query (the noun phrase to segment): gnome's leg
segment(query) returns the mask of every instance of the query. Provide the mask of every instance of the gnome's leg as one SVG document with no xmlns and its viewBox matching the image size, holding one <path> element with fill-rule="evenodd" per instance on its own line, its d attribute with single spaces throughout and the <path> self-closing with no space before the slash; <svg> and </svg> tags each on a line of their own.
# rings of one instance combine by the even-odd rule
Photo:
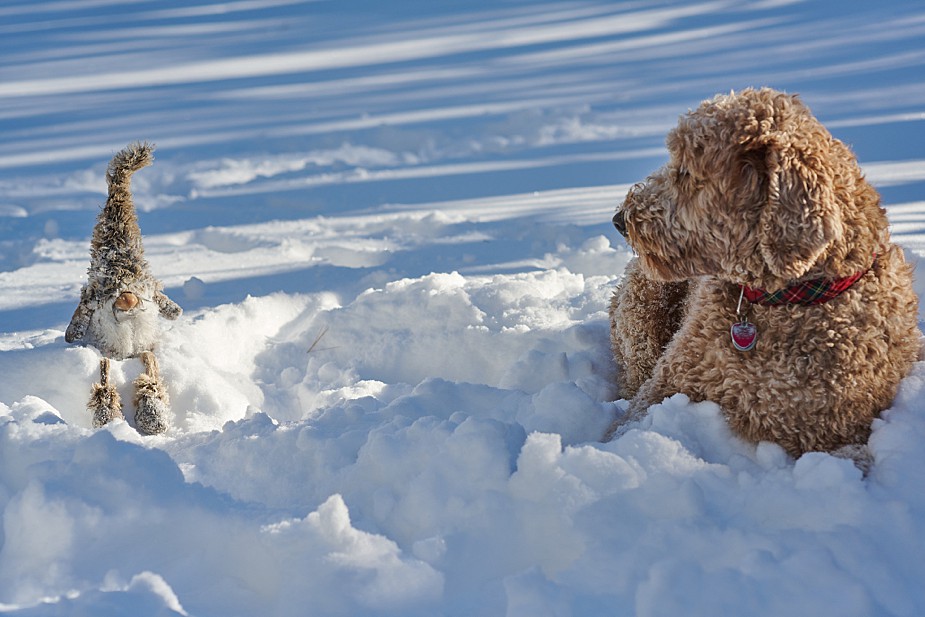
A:
<svg viewBox="0 0 925 617">
<path fill-rule="evenodd" d="M 146 370 L 134 381 L 135 393 L 135 421 L 137 430 L 141 433 L 151 435 L 162 433 L 167 430 L 167 417 L 169 409 L 168 398 L 166 388 L 160 377 L 157 361 L 153 353 L 145 350 L 140 357 Z"/>
<path fill-rule="evenodd" d="M 91 396 L 88 402 L 87 407 L 91 414 L 93 427 L 98 428 L 116 419 L 123 419 L 120 396 L 114 386 L 109 383 L 109 358 L 102 358 L 100 364 L 100 383 L 93 385 Z"/>
</svg>

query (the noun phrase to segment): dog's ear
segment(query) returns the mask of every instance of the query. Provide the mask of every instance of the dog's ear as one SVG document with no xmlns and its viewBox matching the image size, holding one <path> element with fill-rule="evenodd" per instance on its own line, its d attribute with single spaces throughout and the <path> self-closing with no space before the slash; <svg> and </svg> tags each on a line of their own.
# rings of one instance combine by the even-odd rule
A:
<svg viewBox="0 0 925 617">
<path fill-rule="evenodd" d="M 820 152 L 794 144 L 771 139 L 766 142 L 767 186 L 767 201 L 759 221 L 759 245 L 762 256 L 773 275 L 786 280 L 795 279 L 805 274 L 815 263 L 825 249 L 842 235 L 842 216 L 835 197 L 833 172 L 825 166 L 825 152 Z"/>
</svg>

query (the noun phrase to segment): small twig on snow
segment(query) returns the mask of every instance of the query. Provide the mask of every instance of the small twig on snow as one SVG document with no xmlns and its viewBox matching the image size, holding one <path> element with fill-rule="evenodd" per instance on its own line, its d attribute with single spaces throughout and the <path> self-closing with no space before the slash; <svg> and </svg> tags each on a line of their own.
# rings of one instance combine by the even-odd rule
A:
<svg viewBox="0 0 925 617">
<path fill-rule="evenodd" d="M 306 353 L 310 353 L 315 350 L 316 347 L 320 341 L 328 331 L 328 327 L 324 326 L 313 342 L 308 349 Z M 317 351 L 329 350 L 334 348 L 322 348 Z"/>
</svg>

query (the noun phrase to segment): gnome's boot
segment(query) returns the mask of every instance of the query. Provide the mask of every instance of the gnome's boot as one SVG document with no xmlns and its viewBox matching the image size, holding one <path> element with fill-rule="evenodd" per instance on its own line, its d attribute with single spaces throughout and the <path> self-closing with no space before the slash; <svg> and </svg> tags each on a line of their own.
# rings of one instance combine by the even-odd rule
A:
<svg viewBox="0 0 925 617">
<path fill-rule="evenodd" d="M 139 355 L 144 365 L 145 371 L 134 381 L 135 393 L 135 422 L 137 430 L 142 434 L 153 435 L 165 432 L 168 428 L 167 417 L 169 410 L 168 398 L 166 388 L 160 377 L 156 358 L 152 352 L 146 351 Z"/>
<path fill-rule="evenodd" d="M 93 385 L 91 396 L 87 405 L 92 417 L 92 423 L 95 428 L 101 427 L 114 420 L 123 418 L 120 395 L 113 385 L 109 383 L 109 359 L 104 357 L 100 362 L 100 383 Z"/>
</svg>

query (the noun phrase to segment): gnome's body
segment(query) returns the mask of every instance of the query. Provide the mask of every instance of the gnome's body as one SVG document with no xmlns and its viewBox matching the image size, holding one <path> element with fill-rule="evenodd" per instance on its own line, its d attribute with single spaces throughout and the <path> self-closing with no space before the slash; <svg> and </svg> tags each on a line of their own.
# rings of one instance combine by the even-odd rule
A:
<svg viewBox="0 0 925 617">
<path fill-rule="evenodd" d="M 135 424 L 140 432 L 148 434 L 162 433 L 167 427 L 168 399 L 153 352 L 159 337 L 159 318 L 176 319 L 183 310 L 162 292 L 163 284 L 152 276 L 144 256 L 141 234 L 130 189 L 131 176 L 134 172 L 151 164 L 153 148 L 147 144 L 131 144 L 112 159 L 107 174 L 109 189 L 107 201 L 98 218 L 91 242 L 91 258 L 87 284 L 83 287 L 79 304 L 66 331 L 65 338 L 67 342 L 83 341 L 98 348 L 102 354 L 100 383 L 94 385 L 88 407 L 92 414 L 94 426 L 101 426 L 114 419 L 123 417 L 118 393 L 109 382 L 109 359 L 141 358 L 145 371 L 135 381 Z"/>
</svg>

